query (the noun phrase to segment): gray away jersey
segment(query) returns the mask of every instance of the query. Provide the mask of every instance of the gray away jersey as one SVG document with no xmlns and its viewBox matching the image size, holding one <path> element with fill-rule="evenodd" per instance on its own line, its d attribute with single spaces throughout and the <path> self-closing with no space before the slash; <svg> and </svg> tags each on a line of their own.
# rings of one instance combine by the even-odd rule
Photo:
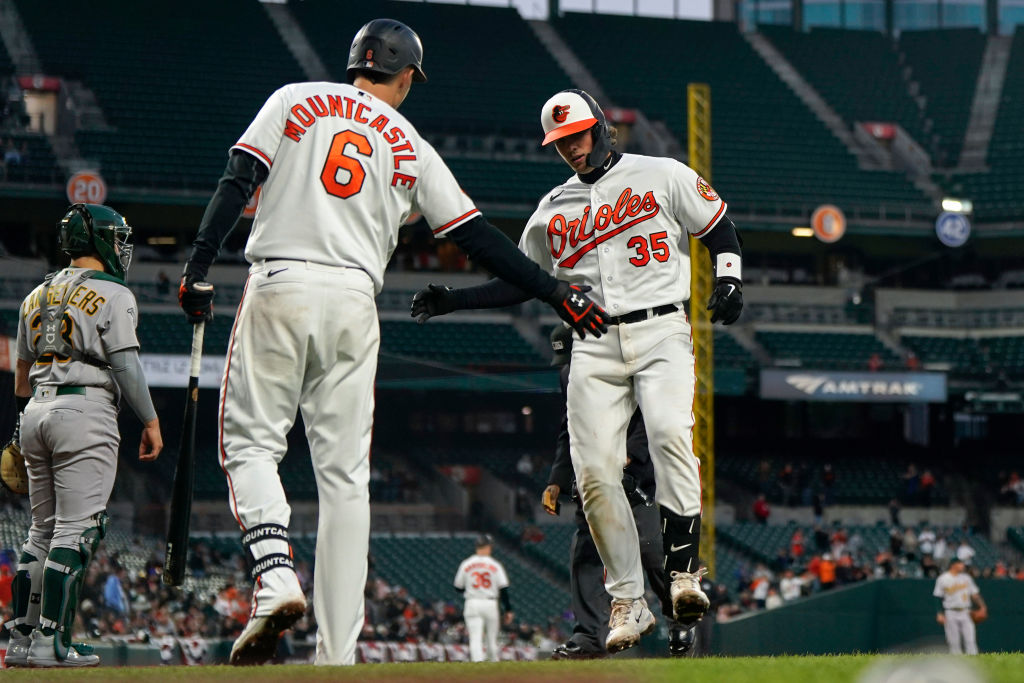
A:
<svg viewBox="0 0 1024 683">
<path fill-rule="evenodd" d="M 140 347 L 136 336 L 137 308 L 134 295 L 122 282 L 101 272 L 77 286 L 71 294 L 61 326 L 62 335 L 75 349 L 102 361 L 107 361 L 109 354 L 126 349 Z M 40 307 L 44 285 L 40 285 L 27 296 L 20 307 L 17 337 L 18 359 L 34 361 L 29 373 L 30 385 L 48 384 L 103 387 L 116 393 L 116 388 L 108 371 L 85 363 L 68 359 L 54 358 L 49 354 L 38 357 L 35 349 L 43 347 L 39 339 L 43 312 Z M 73 284 L 84 269 L 68 267 L 58 272 L 53 279 L 49 299 L 50 307 L 58 307 L 69 286 Z"/>
</svg>

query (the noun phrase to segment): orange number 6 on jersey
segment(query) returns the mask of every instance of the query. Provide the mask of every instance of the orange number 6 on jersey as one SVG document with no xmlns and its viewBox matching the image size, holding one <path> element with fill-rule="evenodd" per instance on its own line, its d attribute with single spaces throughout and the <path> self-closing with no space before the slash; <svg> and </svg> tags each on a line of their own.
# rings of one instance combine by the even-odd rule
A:
<svg viewBox="0 0 1024 683">
<path fill-rule="evenodd" d="M 345 154 L 346 147 L 350 144 L 354 146 L 357 153 L 370 158 L 374 150 L 365 135 L 349 130 L 335 134 L 321 174 L 321 180 L 325 189 L 329 194 L 342 198 L 348 198 L 360 192 L 366 175 L 365 171 L 359 159 Z M 350 178 L 344 183 L 339 182 L 337 177 L 339 169 L 348 171 Z"/>
</svg>

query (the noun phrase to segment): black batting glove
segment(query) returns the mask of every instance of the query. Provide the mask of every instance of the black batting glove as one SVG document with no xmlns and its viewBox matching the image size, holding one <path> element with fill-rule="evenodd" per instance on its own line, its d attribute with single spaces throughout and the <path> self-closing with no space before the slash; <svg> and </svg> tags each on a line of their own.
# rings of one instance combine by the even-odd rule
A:
<svg viewBox="0 0 1024 683">
<path fill-rule="evenodd" d="M 178 295 L 179 303 L 184 312 L 189 323 L 194 324 L 202 322 L 211 322 L 213 318 L 213 309 L 214 287 L 211 283 L 205 282 L 186 273 L 182 278 Z"/>
<path fill-rule="evenodd" d="M 433 317 L 444 315 L 455 310 L 455 298 L 452 288 L 440 285 L 428 284 L 427 288 L 418 291 L 413 297 L 411 304 L 411 317 L 415 318 L 421 324 Z"/>
<path fill-rule="evenodd" d="M 735 322 L 740 316 L 743 307 L 742 284 L 738 279 L 731 277 L 722 277 L 715 280 L 713 291 L 707 305 L 707 310 L 712 311 L 711 323 L 721 321 L 723 325 L 729 325 Z"/>
<path fill-rule="evenodd" d="M 608 317 L 604 310 L 585 294 L 590 291 L 592 287 L 585 285 L 581 286 L 571 285 L 567 282 L 559 280 L 556 289 L 545 301 L 555 309 L 559 316 L 563 320 L 573 328 L 581 340 L 588 333 L 599 339 L 607 330 L 607 321 Z"/>
</svg>

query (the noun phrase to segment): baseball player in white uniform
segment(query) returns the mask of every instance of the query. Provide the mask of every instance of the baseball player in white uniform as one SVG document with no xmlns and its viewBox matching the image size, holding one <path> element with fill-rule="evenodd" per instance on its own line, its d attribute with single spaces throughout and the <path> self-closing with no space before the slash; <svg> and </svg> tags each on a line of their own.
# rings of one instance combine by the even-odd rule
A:
<svg viewBox="0 0 1024 683">
<path fill-rule="evenodd" d="M 497 641 L 500 620 L 498 601 L 501 600 L 503 612 L 511 614 L 508 592 L 509 581 L 503 565 L 492 556 L 493 539 L 488 533 L 477 538 L 475 554 L 465 559 L 458 568 L 454 580 L 454 585 L 457 590 L 464 593 L 464 609 L 463 614 L 469 637 L 470 658 L 472 662 L 499 661 L 499 652 Z M 485 633 L 487 649 L 486 658 L 484 651 Z"/>
<path fill-rule="evenodd" d="M 987 608 L 976 584 L 970 574 L 965 571 L 965 563 L 959 559 L 953 559 L 948 569 L 936 579 L 933 595 L 941 600 L 941 609 L 937 615 L 937 622 L 943 625 L 948 646 L 951 654 L 963 654 L 974 655 L 978 654 L 975 624 L 970 615 L 972 603 L 983 609 Z"/>
<path fill-rule="evenodd" d="M 6 666 L 59 667 L 98 666 L 99 658 L 88 646 L 71 642 L 79 598 L 88 568 L 107 529 L 106 507 L 115 481 L 119 448 L 118 405 L 122 398 L 144 423 L 139 451 L 140 461 L 155 460 L 163 446 L 160 427 L 139 359 L 136 329 L 138 314 L 134 296 L 123 282 L 131 259 L 130 228 L 122 216 L 106 205 L 74 204 L 58 224 L 61 249 L 72 257 L 70 266 L 51 275 L 24 300 L 19 311 L 15 392 L 23 412 L 20 421 L 20 441 L 27 467 L 32 520 L 12 587 L 14 619 L 7 624 L 11 637 L 6 659 Z"/>
<path fill-rule="evenodd" d="M 400 226 L 417 210 L 437 234 L 447 236 L 483 266 L 549 303 L 581 333 L 602 334 L 602 311 L 581 290 L 542 271 L 482 216 L 436 152 L 397 110 L 416 81 L 425 81 L 420 39 L 409 27 L 391 19 L 377 19 L 365 25 L 353 39 L 348 66 L 349 84 L 318 82 L 289 84 L 274 92 L 230 152 L 228 166 L 205 213 L 181 282 L 179 300 L 191 323 L 212 317 L 213 288 L 204 281 L 209 268 L 250 197 L 262 185 L 261 199 L 245 252 L 251 267 L 231 336 L 222 382 L 219 415 L 219 458 L 228 482 L 230 506 L 243 533 L 242 542 L 250 557 L 254 594 L 251 618 L 230 653 L 233 664 L 258 664 L 274 656 L 279 635 L 304 614 L 306 602 L 295 574 L 288 536 L 290 509 L 276 469 L 287 449 L 286 436 L 301 409 L 318 485 L 320 508 L 314 582 L 314 608 L 318 627 L 316 659 L 317 664 L 353 664 L 361 625 L 369 531 L 368 466 L 379 336 L 375 302 Z"/>
<path fill-rule="evenodd" d="M 573 344 L 567 404 L 572 461 L 587 518 L 607 572 L 606 587 L 613 600 L 606 647 L 611 653 L 637 644 L 640 636 L 654 629 L 654 619 L 643 598 L 644 584 L 637 532 L 620 479 L 626 458 L 626 428 L 638 404 L 645 418 L 657 484 L 656 500 L 661 509 L 664 548 L 675 617 L 683 626 L 701 619 L 710 603 L 700 587 L 698 559 L 701 507 L 699 463 L 692 446 L 695 375 L 690 326 L 682 306 L 690 297 L 689 233 L 698 237 L 710 252 L 715 275 L 714 291 L 707 305 L 713 322 L 734 323 L 742 309 L 740 244 L 734 224 L 726 215 L 726 204 L 706 181 L 680 161 L 617 153 L 603 112 L 586 92 L 566 89 L 550 98 L 540 111 L 545 145 L 554 142 L 561 157 L 577 173 L 541 199 L 520 240 L 520 249 L 543 268 L 591 292 L 610 317 L 609 333 Z M 433 285 L 415 295 L 411 313 L 421 321 L 454 309 L 510 305 L 529 296 L 498 280 L 473 288 L 455 291 Z"/>
</svg>

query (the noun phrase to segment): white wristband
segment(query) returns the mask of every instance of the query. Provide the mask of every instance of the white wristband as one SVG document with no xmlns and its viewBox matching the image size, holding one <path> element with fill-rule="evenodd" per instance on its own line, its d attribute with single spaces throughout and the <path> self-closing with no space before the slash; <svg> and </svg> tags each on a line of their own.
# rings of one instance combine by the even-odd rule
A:
<svg viewBox="0 0 1024 683">
<path fill-rule="evenodd" d="M 718 254 L 716 258 L 715 276 L 720 278 L 723 277 L 732 277 L 742 281 L 741 257 L 737 254 L 727 252 Z"/>
</svg>

